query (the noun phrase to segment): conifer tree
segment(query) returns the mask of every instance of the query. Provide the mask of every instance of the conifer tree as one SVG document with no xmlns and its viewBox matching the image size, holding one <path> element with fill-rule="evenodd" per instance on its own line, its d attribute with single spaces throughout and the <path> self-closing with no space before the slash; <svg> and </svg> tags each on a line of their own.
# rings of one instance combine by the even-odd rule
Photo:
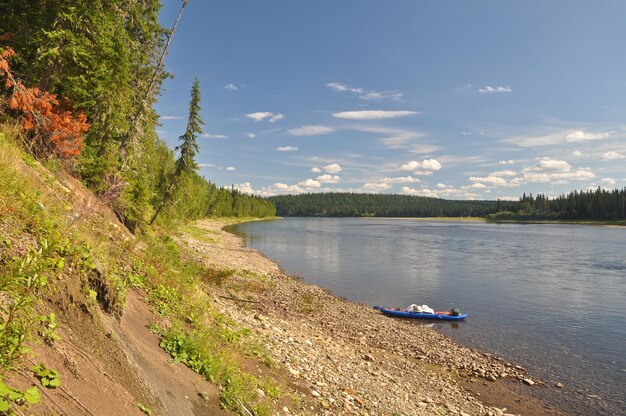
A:
<svg viewBox="0 0 626 416">
<path fill-rule="evenodd" d="M 166 205 L 172 202 L 174 194 L 178 191 L 182 184 L 184 179 L 197 171 L 198 166 L 194 159 L 199 150 L 197 142 L 197 136 L 202 133 L 202 127 L 204 123 L 200 115 L 201 108 L 199 104 L 201 98 L 199 80 L 195 78 L 191 91 L 191 98 L 189 106 L 189 112 L 187 125 L 185 133 L 178 138 L 182 143 L 176 148 L 180 153 L 175 165 L 175 169 L 163 193 L 163 198 L 149 223 L 153 224 L 159 214 Z"/>
</svg>

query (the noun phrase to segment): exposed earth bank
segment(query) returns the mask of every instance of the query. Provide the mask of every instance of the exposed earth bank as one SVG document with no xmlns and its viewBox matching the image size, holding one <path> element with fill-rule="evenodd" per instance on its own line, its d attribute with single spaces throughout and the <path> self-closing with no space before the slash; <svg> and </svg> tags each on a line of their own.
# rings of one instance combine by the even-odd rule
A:
<svg viewBox="0 0 626 416">
<path fill-rule="evenodd" d="M 316 286 L 306 284 L 282 272 L 278 265 L 254 250 L 248 249 L 240 238 L 223 230 L 226 222 L 218 220 L 204 220 L 197 223 L 209 238 L 195 239 L 186 235 L 182 238 L 198 259 L 212 268 L 232 269 L 236 272 L 220 284 L 215 296 L 216 307 L 243 325 L 252 329 L 254 335 L 270 352 L 276 362 L 285 367 L 291 384 L 299 387 L 303 401 L 314 403 L 309 414 L 406 415 L 447 415 L 568 414 L 542 402 L 533 391 L 539 389 L 559 391 L 533 378 L 521 367 L 484 353 L 460 346 L 428 326 L 385 317 L 367 306 L 345 301 Z M 282 408 L 285 414 L 303 412 Z"/>
</svg>

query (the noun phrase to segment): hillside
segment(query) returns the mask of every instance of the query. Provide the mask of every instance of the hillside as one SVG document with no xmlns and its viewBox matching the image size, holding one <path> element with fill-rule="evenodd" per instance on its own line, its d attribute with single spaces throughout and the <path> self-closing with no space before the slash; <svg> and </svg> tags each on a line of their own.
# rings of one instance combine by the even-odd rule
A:
<svg viewBox="0 0 626 416">
<path fill-rule="evenodd" d="M 14 132 L 6 128 L 0 135 L 0 227 L 2 238 L 0 249 L 0 314 L 3 324 L 0 328 L 0 387 L 12 389 L 10 394 L 0 390 L 0 408 L 9 414 L 138 414 L 220 414 L 228 409 L 244 414 L 247 407 L 257 414 L 268 414 L 272 398 L 285 387 L 269 378 L 271 371 L 261 360 L 264 348 L 249 340 L 243 342 L 246 330 L 215 310 L 209 290 L 203 288 L 213 280 L 230 272 L 205 267 L 187 258 L 175 239 L 161 232 L 141 237 L 132 235 L 117 219 L 114 213 L 76 180 L 62 171 L 52 172 L 13 145 Z M 40 364 L 53 371 L 47 380 L 60 379 L 60 386 L 47 389 L 32 368 Z M 267 375 L 250 375 L 244 367 L 255 362 L 267 367 Z M 186 364 L 195 370 L 171 363 L 172 359 Z M 268 392 L 262 398 L 256 394 L 259 388 Z"/>
</svg>

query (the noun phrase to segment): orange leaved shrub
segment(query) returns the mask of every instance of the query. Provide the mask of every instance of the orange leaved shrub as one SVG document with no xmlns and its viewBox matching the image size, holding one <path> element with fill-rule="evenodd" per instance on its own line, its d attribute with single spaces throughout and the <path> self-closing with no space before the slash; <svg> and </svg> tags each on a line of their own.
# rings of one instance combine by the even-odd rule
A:
<svg viewBox="0 0 626 416">
<path fill-rule="evenodd" d="M 17 113 L 21 122 L 22 130 L 29 139 L 27 145 L 31 152 L 39 156 L 49 156 L 54 154 L 63 159 L 69 159 L 79 155 L 84 146 L 83 134 L 91 127 L 87 122 L 86 117 L 82 112 L 75 114 L 71 111 L 71 104 L 66 100 L 59 100 L 56 95 L 36 88 L 28 88 L 15 78 L 10 70 L 9 61 L 16 53 L 8 46 L 0 55 L 0 77 L 5 77 L 5 87 L 9 90 L 9 95 L 5 102 L 9 109 Z"/>
</svg>

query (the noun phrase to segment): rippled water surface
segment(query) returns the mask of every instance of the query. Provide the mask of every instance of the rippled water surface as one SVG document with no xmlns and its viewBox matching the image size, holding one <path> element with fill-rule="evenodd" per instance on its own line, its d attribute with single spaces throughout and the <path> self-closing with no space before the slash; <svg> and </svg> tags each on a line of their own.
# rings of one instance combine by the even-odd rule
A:
<svg viewBox="0 0 626 416">
<path fill-rule="evenodd" d="M 425 304 L 441 309 L 457 307 L 471 316 L 461 325 L 437 324 L 439 329 L 466 345 L 494 353 L 510 361 L 518 362 L 546 380 L 565 383 L 563 397 L 593 413 L 604 407 L 599 413 L 626 412 L 626 229 L 571 225 L 492 224 L 465 222 L 343 218 L 333 219 L 289 218 L 281 221 L 248 223 L 232 227 L 233 231 L 243 236 L 249 245 L 275 260 L 289 273 L 301 276 L 306 282 L 330 289 L 335 294 L 366 304 L 405 307 L 412 303 Z"/>
</svg>

